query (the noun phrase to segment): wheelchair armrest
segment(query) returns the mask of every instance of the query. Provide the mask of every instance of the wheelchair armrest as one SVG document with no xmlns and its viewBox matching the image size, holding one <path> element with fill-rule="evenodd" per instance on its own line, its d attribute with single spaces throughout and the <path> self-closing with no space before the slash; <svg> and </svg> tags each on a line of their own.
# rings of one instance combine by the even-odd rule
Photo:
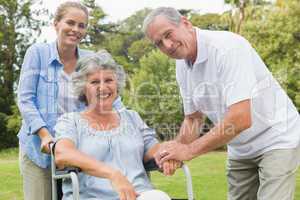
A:
<svg viewBox="0 0 300 200">
<path fill-rule="evenodd" d="M 63 175 L 68 174 L 72 172 L 76 173 L 77 175 L 80 171 L 81 173 L 81 169 L 77 167 L 71 167 L 73 166 L 66 167 L 62 169 L 58 169 L 56 168 L 55 159 L 55 150 L 56 142 L 52 142 L 54 143 L 50 143 L 49 145 L 51 152 L 51 164 L 52 174 L 59 175 Z"/>
<path fill-rule="evenodd" d="M 81 169 L 76 167 L 65 167 L 67 168 L 60 169 L 56 169 L 55 174 L 57 175 L 61 175 L 68 174 L 72 172 L 76 173 L 77 174 L 81 172 Z"/>
<path fill-rule="evenodd" d="M 152 159 L 146 162 L 144 162 L 144 167 L 147 172 L 159 170 L 159 168 L 154 159 Z"/>
</svg>

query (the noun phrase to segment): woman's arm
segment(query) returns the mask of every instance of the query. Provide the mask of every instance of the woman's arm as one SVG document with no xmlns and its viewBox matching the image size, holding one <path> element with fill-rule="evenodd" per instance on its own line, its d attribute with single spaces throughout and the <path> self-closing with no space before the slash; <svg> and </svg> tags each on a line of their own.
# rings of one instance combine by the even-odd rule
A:
<svg viewBox="0 0 300 200">
<path fill-rule="evenodd" d="M 100 177 L 109 179 L 112 183 L 112 185 L 119 194 L 120 199 L 135 199 L 137 195 L 131 183 L 127 179 L 120 171 L 116 170 L 102 162 L 98 161 L 90 156 L 87 155 L 77 149 L 74 144 L 70 139 L 61 139 L 57 141 L 55 149 L 55 161 L 58 167 L 63 168 L 67 166 L 71 166 L 78 167 L 84 172 L 92 176 Z"/>
<path fill-rule="evenodd" d="M 53 139 L 47 128 L 47 124 L 43 119 L 39 110 L 37 107 L 37 88 L 40 75 L 41 65 L 41 61 L 39 55 L 39 50 L 37 46 L 33 45 L 27 50 L 22 66 L 20 76 L 17 95 L 18 94 L 17 102 L 21 115 L 25 122 L 28 127 L 30 134 L 38 134 L 41 139 L 41 148 L 42 152 L 46 153 L 50 153 L 48 145 Z"/>
<path fill-rule="evenodd" d="M 29 129 L 30 134 L 34 134 L 43 127 L 47 127 L 45 121 L 42 119 L 41 114 L 37 107 L 37 87 L 39 79 L 41 67 L 41 61 L 39 57 L 39 50 L 36 45 L 32 45 L 27 51 L 22 65 L 19 82 L 17 94 L 18 94 L 17 99 L 18 107 L 22 116 L 26 123 Z"/>
<path fill-rule="evenodd" d="M 131 119 L 134 124 L 138 129 L 143 138 L 144 144 L 144 155 L 143 159 L 144 163 L 148 162 L 149 160 L 154 159 L 155 155 L 160 152 L 161 144 L 159 144 L 157 139 L 155 130 L 148 127 L 146 123 L 145 123 L 137 112 L 134 111 L 130 113 L 132 115 Z M 162 169 L 163 173 L 166 175 L 173 175 L 177 168 L 181 167 L 181 162 L 174 160 L 166 162 L 165 162 L 158 168 Z"/>
<path fill-rule="evenodd" d="M 69 139 L 61 139 L 57 141 L 55 149 L 55 161 L 59 169 L 60 168 L 64 168 L 70 166 L 77 167 L 88 174 L 94 176 L 101 177 L 109 179 L 111 179 L 114 173 L 117 171 L 103 163 L 102 163 L 87 155 L 77 149 L 76 148 L 74 143 Z"/>
<path fill-rule="evenodd" d="M 144 161 L 145 163 L 152 159 L 154 159 L 154 155 L 156 154 L 156 151 L 157 153 L 160 147 L 160 144 L 158 143 L 154 145 L 145 153 L 144 157 Z"/>
</svg>

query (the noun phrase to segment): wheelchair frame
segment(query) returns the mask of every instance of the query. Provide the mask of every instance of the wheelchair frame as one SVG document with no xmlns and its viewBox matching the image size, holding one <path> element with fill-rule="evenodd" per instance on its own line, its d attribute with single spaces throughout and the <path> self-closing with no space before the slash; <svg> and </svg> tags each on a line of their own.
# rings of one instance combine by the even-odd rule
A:
<svg viewBox="0 0 300 200">
<path fill-rule="evenodd" d="M 50 144 L 51 154 L 51 173 L 52 181 L 51 179 L 52 185 L 52 200 L 58 200 L 57 193 L 57 180 L 62 179 L 68 178 L 71 179 L 72 184 L 73 196 L 73 200 L 80 200 L 79 197 L 79 183 L 77 174 L 80 172 L 80 168 L 70 167 L 66 168 L 62 170 L 60 170 L 56 169 L 55 159 L 54 154 L 55 144 Z M 186 186 L 187 196 L 187 200 L 194 200 L 193 188 L 192 184 L 192 180 L 190 171 L 187 165 L 183 164 L 181 168 L 182 168 L 183 171 L 185 176 Z M 154 160 L 150 160 L 152 161 L 146 163 L 145 166 L 147 173 L 150 173 L 150 171 L 154 171 L 159 169 L 158 168 Z M 186 200 L 184 199 L 176 199 L 179 200 Z M 177 200 L 175 199 L 171 198 L 173 199 L 171 200 Z"/>
</svg>

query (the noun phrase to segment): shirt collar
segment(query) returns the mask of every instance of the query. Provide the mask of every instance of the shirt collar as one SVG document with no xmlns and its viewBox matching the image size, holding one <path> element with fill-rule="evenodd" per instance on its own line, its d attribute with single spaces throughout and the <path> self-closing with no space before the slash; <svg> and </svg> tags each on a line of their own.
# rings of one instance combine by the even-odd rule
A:
<svg viewBox="0 0 300 200">
<path fill-rule="evenodd" d="M 59 56 L 57 48 L 57 41 L 53 41 L 55 42 L 51 42 L 50 45 L 50 54 L 49 61 L 48 63 L 50 64 L 56 61 L 57 62 L 61 64 L 60 59 L 59 61 Z"/>
<path fill-rule="evenodd" d="M 191 68 L 195 65 L 199 63 L 201 63 L 205 62 L 208 58 L 208 56 L 206 44 L 204 40 L 204 35 L 202 34 L 200 29 L 196 27 L 194 27 L 196 31 L 197 48 L 197 56 L 195 61 L 193 65 L 192 65 L 190 61 L 185 60 L 186 64 Z"/>
<path fill-rule="evenodd" d="M 62 64 L 59 57 L 57 45 L 57 40 L 55 41 L 50 43 L 50 53 L 49 64 L 54 63 L 52 62 L 57 62 L 62 65 Z M 78 58 L 80 58 L 81 57 L 83 53 L 82 50 L 80 50 L 77 46 L 76 49 L 76 53 Z"/>
<path fill-rule="evenodd" d="M 202 31 L 198 28 L 196 28 L 197 38 L 197 57 L 195 63 L 200 63 L 205 62 L 208 58 L 207 46 L 206 45 L 205 40 L 204 36 L 205 37 L 202 33 Z"/>
<path fill-rule="evenodd" d="M 84 50 L 81 49 L 77 47 L 76 50 L 77 57 L 79 58 L 83 56 L 84 56 Z"/>
</svg>

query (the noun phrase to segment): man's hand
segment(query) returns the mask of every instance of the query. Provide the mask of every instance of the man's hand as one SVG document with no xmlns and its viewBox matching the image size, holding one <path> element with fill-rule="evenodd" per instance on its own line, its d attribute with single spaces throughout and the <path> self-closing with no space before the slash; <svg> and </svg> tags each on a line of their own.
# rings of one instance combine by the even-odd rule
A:
<svg viewBox="0 0 300 200">
<path fill-rule="evenodd" d="M 182 166 L 182 162 L 174 160 L 167 160 L 169 161 L 165 161 L 162 165 L 163 174 L 166 176 L 170 176 L 174 174 L 176 170 L 177 169 L 181 167 Z"/>
<path fill-rule="evenodd" d="M 155 155 L 154 156 L 156 162 L 160 168 L 162 168 L 162 164 L 166 161 L 171 160 L 183 161 L 190 160 L 194 157 L 191 154 L 190 150 L 189 145 L 180 143 L 176 141 L 170 141 L 168 142 L 162 143 L 159 149 Z"/>
</svg>

